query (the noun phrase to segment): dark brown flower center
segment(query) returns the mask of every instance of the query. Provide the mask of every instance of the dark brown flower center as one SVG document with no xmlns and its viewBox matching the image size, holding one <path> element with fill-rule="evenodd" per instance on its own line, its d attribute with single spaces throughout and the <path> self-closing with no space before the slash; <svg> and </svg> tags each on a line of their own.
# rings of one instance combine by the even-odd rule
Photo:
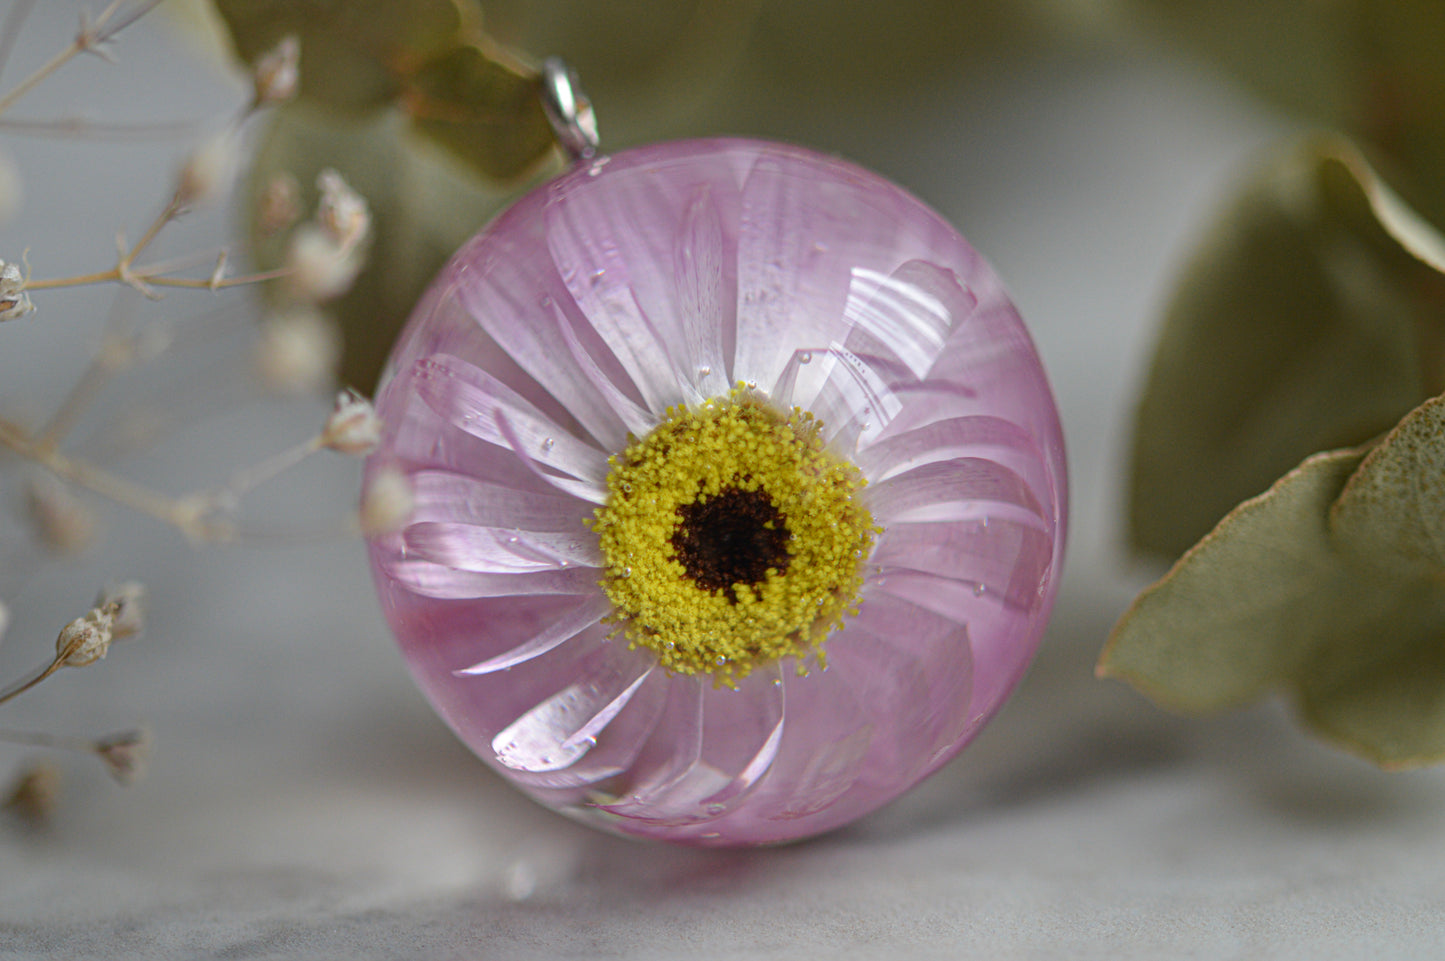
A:
<svg viewBox="0 0 1445 961">
<path fill-rule="evenodd" d="M 786 571 L 790 558 L 787 546 L 790 536 L 786 522 L 765 490 L 728 487 L 713 496 L 702 495 L 695 501 L 677 507 L 678 526 L 671 539 L 677 560 L 682 564 L 688 576 L 699 588 L 711 592 L 723 591 L 731 603 L 737 602 L 735 584 L 753 585 L 763 581 L 771 568 L 780 574 Z"/>
</svg>

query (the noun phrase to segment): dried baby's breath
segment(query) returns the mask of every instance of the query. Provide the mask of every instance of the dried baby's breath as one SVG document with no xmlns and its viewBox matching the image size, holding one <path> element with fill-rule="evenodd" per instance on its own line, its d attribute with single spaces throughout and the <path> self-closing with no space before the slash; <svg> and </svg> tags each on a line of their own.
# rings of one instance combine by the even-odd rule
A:
<svg viewBox="0 0 1445 961">
<path fill-rule="evenodd" d="M 268 233 L 292 229 L 293 262 L 277 270 L 231 276 L 226 249 L 202 249 L 157 260 L 158 242 L 191 209 L 219 199 L 232 187 L 248 120 L 257 110 L 294 97 L 299 83 L 300 46 L 288 36 L 255 65 L 252 94 L 242 109 L 185 153 L 152 218 L 138 231 L 117 230 L 115 263 L 73 275 L 32 277 L 28 250 L 11 251 L 12 261 L 0 260 L 0 321 L 18 319 L 35 311 L 37 293 L 104 283 L 125 287 L 155 301 L 173 290 L 216 291 L 286 278 L 286 310 L 267 319 L 256 336 L 255 367 L 265 387 L 278 392 L 314 391 L 332 385 L 339 347 L 335 324 L 315 311 L 315 304 L 345 291 L 362 267 L 372 221 L 367 202 L 332 170 L 317 183 L 322 196 L 312 220 L 295 227 L 302 214 L 295 179 L 274 179 L 263 200 L 262 227 Z M 135 320 L 133 312 L 119 311 L 108 321 L 86 368 L 56 408 L 20 419 L 0 415 L 0 450 L 34 470 L 24 502 L 37 540 L 53 553 L 79 553 L 93 541 L 97 518 L 92 504 L 120 505 L 170 525 L 195 544 L 278 539 L 242 514 L 244 496 L 322 449 L 358 454 L 369 450 L 381 430 L 370 404 L 357 394 L 343 394 L 326 423 L 311 436 L 201 489 L 171 494 L 131 480 L 116 465 L 155 438 L 120 440 L 126 412 L 99 403 L 103 391 L 123 374 L 153 362 L 174 360 L 188 342 L 184 323 Z M 65 622 L 55 636 L 54 654 L 28 673 L 0 681 L 0 705 L 26 693 L 65 668 L 94 665 L 106 657 L 113 642 L 138 636 L 145 628 L 146 590 L 136 581 L 119 581 L 102 588 L 89 609 Z M 18 102 L 82 52 L 108 57 L 120 32 L 157 6 L 159 0 L 112 3 L 83 20 L 68 44 L 27 77 L 0 92 L 0 120 Z M 0 742 L 88 752 L 98 758 L 116 780 L 127 783 L 140 774 L 151 743 L 147 730 L 138 728 L 98 738 L 54 732 L 0 730 Z M 37 768 L 14 789 L 8 806 L 40 816 L 54 804 L 54 768 Z M 20 176 L 7 156 L 0 155 L 0 220 L 18 205 Z M 382 491 L 367 515 L 381 525 L 409 503 L 406 492 Z M 23 3 L 6 18 L 0 67 L 33 4 Z M 322 533 L 355 530 L 357 516 L 340 512 Z M 64 309 L 50 315 L 72 340 L 81 343 Z M 92 223 L 106 212 L 79 195 Z M 103 426 L 88 436 L 76 429 L 99 416 Z M 0 598 L 0 635 L 8 625 L 10 607 Z M 94 124 L 92 131 L 124 130 L 124 124 Z M 287 526 L 279 537 L 315 537 Z M 37 251 L 36 263 L 55 260 L 55 251 Z"/>
</svg>

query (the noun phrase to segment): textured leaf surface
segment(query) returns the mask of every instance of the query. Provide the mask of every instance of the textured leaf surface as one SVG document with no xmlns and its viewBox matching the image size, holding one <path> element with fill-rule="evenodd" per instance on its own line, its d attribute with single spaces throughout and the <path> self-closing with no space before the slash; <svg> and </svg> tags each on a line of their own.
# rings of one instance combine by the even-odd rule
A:
<svg viewBox="0 0 1445 961">
<path fill-rule="evenodd" d="M 1331 629 L 1341 616 L 1354 620 L 1342 593 L 1354 576 L 1331 550 L 1327 520 L 1329 508 L 1364 455 L 1358 451 L 1319 454 L 1300 465 L 1263 494 L 1239 506 L 1181 560 L 1167 576 L 1140 595 L 1112 633 L 1100 663 L 1100 674 L 1126 679 L 1169 708 L 1199 712 L 1241 703 L 1287 682 L 1302 669 L 1311 633 Z"/>
<path fill-rule="evenodd" d="M 1389 429 L 1408 411 L 1444 387 L 1440 373 L 1441 344 L 1445 342 L 1445 242 L 1382 184 L 1356 152 L 1335 138 L 1312 138 L 1273 159 L 1248 186 L 1186 267 L 1165 322 L 1137 415 L 1131 479 L 1130 529 L 1136 547 L 1175 557 L 1206 533 L 1234 504 L 1256 494 L 1311 452 L 1363 443 Z"/>
<path fill-rule="evenodd" d="M 1325 737 L 1387 768 L 1408 767 L 1445 760 L 1445 536 L 1445 398 L 1423 403 L 1366 455 L 1362 448 L 1314 455 L 1260 496 L 1237 507 L 1160 581 L 1143 593 L 1117 625 L 1100 662 L 1100 673 L 1129 681 L 1166 707 L 1195 712 L 1230 706 L 1279 690 L 1294 693 L 1305 722 Z"/>
<path fill-rule="evenodd" d="M 1331 512 L 1331 524 L 1341 545 L 1379 564 L 1400 563 L 1418 576 L 1445 581 L 1445 399 L 1435 398 L 1409 414 L 1367 458 L 1356 475 L 1351 478 Z"/>
</svg>

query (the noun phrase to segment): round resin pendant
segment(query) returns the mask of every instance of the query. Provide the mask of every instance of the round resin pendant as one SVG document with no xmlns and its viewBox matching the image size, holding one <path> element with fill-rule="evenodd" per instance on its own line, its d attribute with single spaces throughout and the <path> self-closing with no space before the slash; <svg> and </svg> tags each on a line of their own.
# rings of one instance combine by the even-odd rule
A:
<svg viewBox="0 0 1445 961">
<path fill-rule="evenodd" d="M 418 683 L 457 735 L 496 771 L 546 806 L 625 834 L 705 845 L 758 844 L 796 839 L 840 826 L 895 798 L 951 758 L 1001 706 L 1033 657 L 1056 592 L 1064 538 L 1065 474 L 1059 419 L 1034 347 L 994 273 L 948 223 L 901 189 L 861 168 L 798 148 L 736 139 L 661 144 L 590 160 L 524 198 L 460 250 L 419 304 L 391 358 L 376 406 L 388 429 L 367 474 L 401 471 L 415 498 L 409 523 L 369 543 L 383 607 Z"/>
</svg>

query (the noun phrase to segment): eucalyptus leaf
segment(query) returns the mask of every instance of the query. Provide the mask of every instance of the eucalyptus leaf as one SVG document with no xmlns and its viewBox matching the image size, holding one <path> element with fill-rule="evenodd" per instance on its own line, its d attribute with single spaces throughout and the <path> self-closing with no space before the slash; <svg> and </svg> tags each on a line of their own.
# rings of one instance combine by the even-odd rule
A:
<svg viewBox="0 0 1445 961">
<path fill-rule="evenodd" d="M 1362 488 L 1388 483 L 1383 466 L 1407 459 L 1409 449 L 1423 444 L 1445 458 L 1445 435 L 1423 436 L 1423 431 L 1439 420 L 1442 401 L 1433 400 L 1368 456 L 1360 448 L 1314 455 L 1259 496 L 1237 507 L 1160 581 L 1140 595 L 1115 628 L 1099 664 L 1099 674 L 1127 680 L 1165 707 L 1190 712 L 1234 706 L 1275 690 L 1294 693 L 1306 723 L 1329 740 L 1387 768 L 1408 767 L 1445 760 L 1445 583 L 1431 570 L 1404 572 L 1389 552 L 1388 540 L 1354 540 L 1371 525 L 1365 517 L 1347 528 L 1332 523 Z M 1418 500 L 1376 514 L 1376 520 L 1407 523 L 1434 506 Z M 1370 553 L 1382 545 L 1385 557 Z"/>
<path fill-rule="evenodd" d="M 1410 413 L 1367 458 L 1356 475 L 1351 478 L 1331 512 L 1331 525 L 1341 545 L 1377 563 L 1399 563 L 1422 577 L 1445 581 L 1445 399 L 1435 398 Z"/>
<path fill-rule="evenodd" d="M 1440 644 L 1445 628 L 1445 590 L 1416 582 L 1410 591 L 1403 591 L 1399 608 L 1388 616 L 1375 639 L 1361 634 L 1356 644 L 1339 644 L 1323 649 L 1297 683 L 1297 698 L 1304 721 L 1318 733 L 1342 747 L 1388 769 L 1404 769 L 1445 762 L 1445 645 Z"/>
<path fill-rule="evenodd" d="M 481 12 L 475 0 L 213 0 L 228 29 L 238 57 L 252 64 L 286 35 L 298 36 L 302 49 L 301 96 L 334 108 L 353 110 L 382 108 L 401 94 L 403 78 L 419 65 L 480 32 Z"/>
<path fill-rule="evenodd" d="M 1445 241 L 1385 186 L 1352 147 L 1335 137 L 1311 137 L 1267 161 L 1188 263 L 1169 308 L 1137 414 L 1132 460 L 1130 538 L 1142 550 L 1176 556 L 1205 534 L 1233 505 L 1256 493 L 1311 452 L 1361 444 L 1385 432 L 1413 407 L 1445 388 L 1440 366 L 1445 335 Z"/>
<path fill-rule="evenodd" d="M 252 172 L 252 198 L 278 173 L 291 173 L 306 190 L 305 203 L 315 204 L 315 177 L 323 168 L 334 167 L 369 201 L 373 219 L 373 237 L 368 262 L 351 291 L 327 307 L 337 314 L 345 334 L 342 380 L 369 391 L 398 332 L 424 288 L 448 257 L 512 198 L 517 190 L 482 182 L 450 156 L 411 133 L 408 117 L 398 108 L 359 117 L 340 116 L 299 100 L 281 109 L 257 153 Z M 280 265 L 285 252 L 284 236 L 261 236 L 252 223 L 252 252 L 262 270 Z"/>
<path fill-rule="evenodd" d="M 554 147 L 554 135 L 542 105 L 540 80 L 536 74 L 511 65 L 480 43 L 452 47 L 418 68 L 408 79 L 404 102 L 415 130 L 441 145 L 482 174 L 497 179 L 513 179 L 532 168 Z"/>
<path fill-rule="evenodd" d="M 1241 704 L 1289 682 L 1302 668 L 1311 636 L 1355 621 L 1350 588 L 1355 576 L 1332 550 L 1327 511 L 1365 454 L 1350 450 L 1315 455 L 1286 475 L 1263 494 L 1238 506 L 1161 580 L 1140 595 L 1113 630 L 1099 664 L 1099 674 L 1126 680 L 1166 707 L 1183 711 L 1204 711 Z"/>
</svg>

